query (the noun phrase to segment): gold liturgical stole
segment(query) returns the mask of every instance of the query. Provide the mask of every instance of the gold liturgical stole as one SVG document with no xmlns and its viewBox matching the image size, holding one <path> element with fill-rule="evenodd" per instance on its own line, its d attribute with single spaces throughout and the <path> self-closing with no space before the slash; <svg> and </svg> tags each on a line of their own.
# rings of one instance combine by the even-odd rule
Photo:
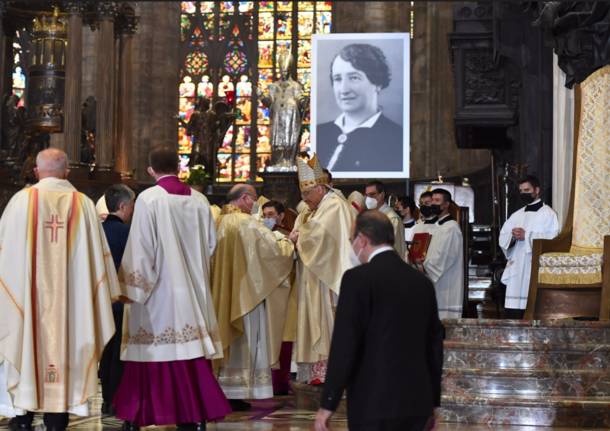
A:
<svg viewBox="0 0 610 431">
<path fill-rule="evenodd" d="M 46 192 L 43 199 L 39 199 L 39 191 L 32 187 L 30 196 L 29 227 L 32 255 L 32 279 L 31 286 L 34 353 L 36 374 L 36 386 L 39 410 L 44 411 L 60 411 L 64 407 L 67 396 L 68 360 L 68 328 L 67 261 L 71 244 L 74 221 L 79 219 L 76 193 L 54 192 Z"/>
</svg>

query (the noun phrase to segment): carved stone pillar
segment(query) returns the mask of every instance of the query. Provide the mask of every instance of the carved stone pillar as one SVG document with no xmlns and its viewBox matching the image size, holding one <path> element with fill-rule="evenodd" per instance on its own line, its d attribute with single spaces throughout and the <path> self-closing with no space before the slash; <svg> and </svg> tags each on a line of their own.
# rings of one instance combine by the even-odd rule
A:
<svg viewBox="0 0 610 431">
<path fill-rule="evenodd" d="M 96 164 L 101 169 L 110 170 L 113 165 L 114 112 L 113 105 L 115 71 L 115 54 L 114 21 L 118 8 L 114 2 L 100 2 L 97 6 L 99 34 L 98 39 L 97 72 L 96 95 L 97 102 L 96 119 Z"/>
<path fill-rule="evenodd" d="M 84 8 L 82 2 L 75 1 L 66 3 L 66 10 L 69 15 L 68 22 L 68 40 L 65 79 L 66 79 L 64 105 L 64 136 L 65 146 L 70 162 L 73 163 L 80 161 L 81 127 L 81 96 L 82 74 L 82 54 L 83 26 L 82 13 Z"/>
<path fill-rule="evenodd" d="M 134 35 L 137 29 L 137 20 L 131 7 L 124 7 L 117 26 L 117 30 L 119 39 L 119 46 L 118 99 L 117 121 L 118 125 L 117 130 L 117 147 L 115 167 L 115 171 L 120 173 L 122 177 L 131 177 L 135 164 L 132 139 L 133 121 L 133 111 L 131 108 L 131 104 L 133 97 L 133 75 L 132 71 Z"/>
</svg>

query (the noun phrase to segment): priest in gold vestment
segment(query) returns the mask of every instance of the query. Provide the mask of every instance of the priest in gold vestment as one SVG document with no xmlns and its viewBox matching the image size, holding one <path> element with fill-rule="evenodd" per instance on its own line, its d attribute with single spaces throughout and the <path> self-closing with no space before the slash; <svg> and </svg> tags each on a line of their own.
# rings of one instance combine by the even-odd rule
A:
<svg viewBox="0 0 610 431">
<path fill-rule="evenodd" d="M 293 244 L 286 238 L 276 235 L 250 213 L 257 198 L 255 189 L 251 185 L 241 184 L 233 187 L 227 195 L 228 204 L 224 206 L 217 225 L 217 248 L 214 256 L 212 274 L 212 292 L 225 357 L 217 362 L 218 380 L 225 394 L 235 410 L 242 410 L 249 406 L 241 400 L 273 398 L 271 369 L 279 359 L 290 288 L 289 278 L 293 265 Z"/>
<path fill-rule="evenodd" d="M 20 429 L 30 429 L 34 411 L 45 412 L 44 421 L 48 429 L 65 429 L 68 423 L 67 412 L 84 416 L 89 414 L 87 400 L 96 394 L 98 389 L 97 364 L 105 345 L 115 330 L 110 300 L 120 295 L 117 277 L 107 242 L 93 202 L 68 182 L 67 156 L 62 150 L 48 149 L 39 153 L 36 159 L 38 183 L 17 193 L 9 202 L 0 221 L 0 415 L 16 416 L 9 426 Z"/>
<path fill-rule="evenodd" d="M 303 200 L 308 208 L 299 214 L 290 238 L 296 245 L 298 255 L 297 266 L 298 311 L 296 357 L 298 368 L 298 380 L 314 384 L 324 383 L 326 367 L 334 321 L 334 311 L 339 293 L 340 282 L 344 272 L 355 265 L 350 240 L 350 234 L 355 217 L 348 202 L 332 191 L 328 185 L 328 177 L 323 171 L 315 155 L 308 161 L 297 159 L 299 182 Z"/>
</svg>

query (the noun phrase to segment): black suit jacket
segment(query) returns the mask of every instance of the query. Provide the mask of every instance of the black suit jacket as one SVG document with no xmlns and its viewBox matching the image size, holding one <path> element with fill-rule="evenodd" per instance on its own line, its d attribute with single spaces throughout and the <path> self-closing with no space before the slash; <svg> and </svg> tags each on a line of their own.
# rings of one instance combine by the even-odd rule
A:
<svg viewBox="0 0 610 431">
<path fill-rule="evenodd" d="M 119 217 L 110 213 L 102 224 L 109 246 L 112 255 L 115 268 L 118 271 L 123 256 L 127 241 L 130 227 L 122 221 Z"/>
<path fill-rule="evenodd" d="M 324 389 L 321 402 L 323 408 L 334 411 L 340 402 L 343 391 L 347 389 L 348 419 L 350 425 L 380 420 L 389 420 L 415 416 L 430 416 L 434 407 L 440 405 L 444 329 L 439 319 L 434 288 L 430 280 L 407 264 L 393 251 L 385 251 L 374 257 L 370 262 L 345 272 L 342 281 Z"/>
</svg>

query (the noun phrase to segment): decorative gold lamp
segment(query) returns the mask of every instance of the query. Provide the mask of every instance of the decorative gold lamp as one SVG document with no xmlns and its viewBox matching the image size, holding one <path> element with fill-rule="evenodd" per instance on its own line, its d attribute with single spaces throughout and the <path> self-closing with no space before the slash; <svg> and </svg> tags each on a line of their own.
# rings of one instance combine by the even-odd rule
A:
<svg viewBox="0 0 610 431">
<path fill-rule="evenodd" d="M 59 17 L 59 10 L 56 6 L 52 15 L 42 15 L 34 19 L 34 24 L 32 34 L 32 48 L 29 75 L 29 84 L 27 93 L 28 125 L 31 130 L 50 132 L 61 132 L 63 127 L 63 110 L 65 79 L 65 67 L 67 36 L 66 24 Z"/>
</svg>

